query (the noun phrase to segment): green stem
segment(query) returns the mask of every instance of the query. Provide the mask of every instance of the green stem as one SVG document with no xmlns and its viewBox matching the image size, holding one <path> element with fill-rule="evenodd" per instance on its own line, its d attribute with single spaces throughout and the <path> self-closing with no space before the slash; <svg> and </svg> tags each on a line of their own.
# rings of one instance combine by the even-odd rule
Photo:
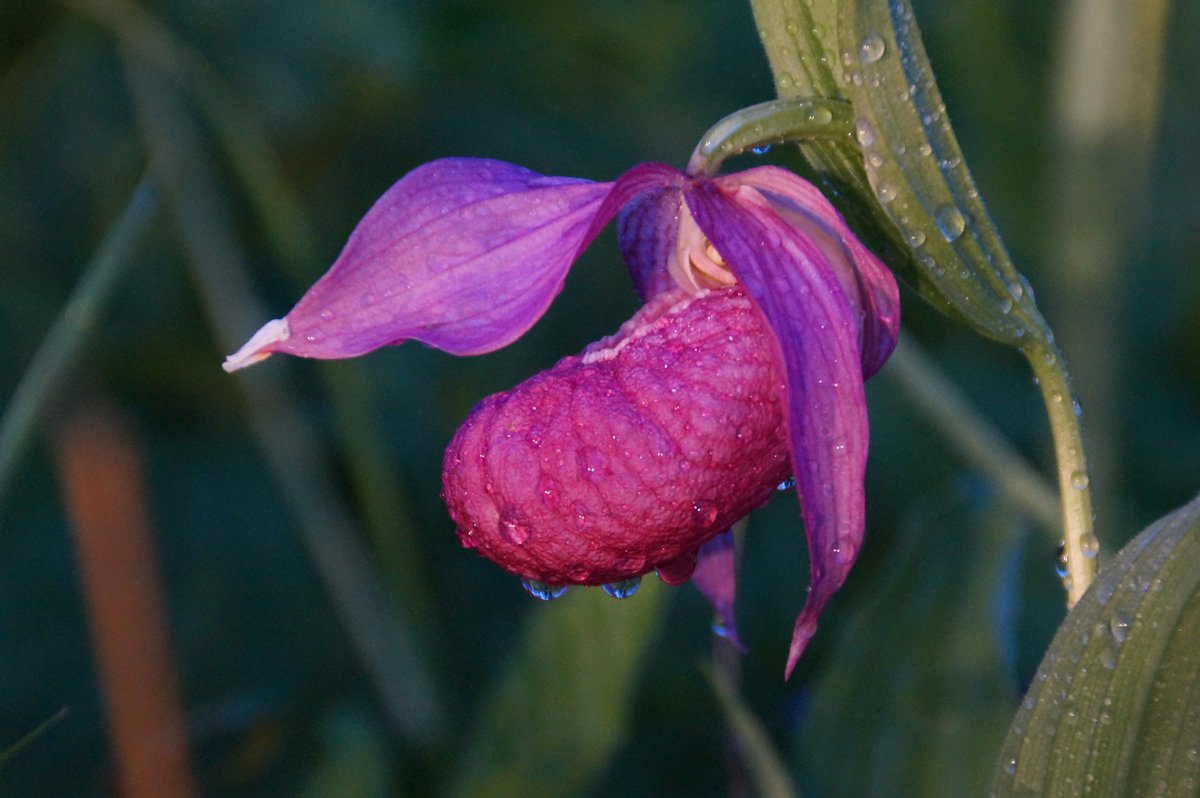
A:
<svg viewBox="0 0 1200 798">
<path fill-rule="evenodd" d="M 814 98 L 808 99 L 774 100 L 747 107 L 725 117 L 706 132 L 689 159 L 688 174 L 708 176 L 715 175 L 724 160 L 757 148 L 788 142 L 819 139 L 848 141 L 853 129 L 854 118 L 852 105 L 844 101 Z"/>
<path fill-rule="evenodd" d="M 49 400 L 90 341 L 97 321 L 115 294 L 118 286 L 132 264 L 132 253 L 150 224 L 159 205 L 158 191 L 148 171 L 138 183 L 120 217 L 109 231 L 96 254 L 87 265 L 71 296 L 48 332 L 17 387 L 0 421 L 0 500 L 4 496 L 20 457 Z"/>
<path fill-rule="evenodd" d="M 1061 354 L 1049 335 L 1022 348 L 1042 393 L 1049 419 L 1055 451 L 1060 493 L 1063 531 L 1061 562 L 1065 569 L 1063 583 L 1068 595 L 1068 607 L 1074 606 L 1094 580 L 1099 543 L 1093 529 L 1093 513 L 1087 464 L 1084 452 L 1079 417 L 1079 410 Z"/>
</svg>

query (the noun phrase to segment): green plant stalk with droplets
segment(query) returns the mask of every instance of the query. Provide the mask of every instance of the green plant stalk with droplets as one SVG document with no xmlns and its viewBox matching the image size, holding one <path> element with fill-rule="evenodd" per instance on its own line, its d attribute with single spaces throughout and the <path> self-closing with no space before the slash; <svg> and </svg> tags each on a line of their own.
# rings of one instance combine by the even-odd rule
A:
<svg viewBox="0 0 1200 798">
<path fill-rule="evenodd" d="M 705 171 L 714 171 L 725 157 L 764 144 L 791 142 L 798 144 L 834 202 L 856 230 L 894 270 L 932 304 L 990 338 L 1019 348 L 1029 362 L 1046 404 L 1055 449 L 1062 508 L 1062 565 L 1069 606 L 1073 606 L 1093 580 L 1098 544 L 1094 533 L 1088 471 L 1080 431 L 1079 414 L 1063 359 L 1025 278 L 1016 270 L 980 198 L 948 119 L 908 0 L 750 0 L 774 77 L 780 101 L 753 107 L 723 120 L 706 135 L 693 158 L 705 161 Z"/>
</svg>

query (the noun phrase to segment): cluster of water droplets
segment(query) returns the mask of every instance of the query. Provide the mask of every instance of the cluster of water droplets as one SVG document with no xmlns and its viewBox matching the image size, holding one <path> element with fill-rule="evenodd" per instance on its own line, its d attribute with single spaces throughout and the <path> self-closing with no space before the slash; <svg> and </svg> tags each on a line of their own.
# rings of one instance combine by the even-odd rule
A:
<svg viewBox="0 0 1200 798">
<path fill-rule="evenodd" d="M 568 591 L 568 585 L 553 585 L 533 579 L 522 579 L 521 583 L 524 589 L 533 597 L 545 601 L 553 600 L 561 597 Z M 614 598 L 623 599 L 633 596 L 639 589 L 642 579 L 639 575 L 629 579 L 603 584 L 601 587 L 606 594 Z"/>
</svg>

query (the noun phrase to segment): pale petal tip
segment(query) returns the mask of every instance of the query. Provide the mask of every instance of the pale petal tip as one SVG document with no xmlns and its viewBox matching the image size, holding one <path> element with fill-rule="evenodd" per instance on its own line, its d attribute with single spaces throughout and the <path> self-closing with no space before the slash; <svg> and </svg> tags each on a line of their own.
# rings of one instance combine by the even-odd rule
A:
<svg viewBox="0 0 1200 798">
<path fill-rule="evenodd" d="M 231 373 L 261 361 L 268 357 L 273 350 L 266 349 L 272 344 L 279 343 L 287 340 L 290 335 L 290 329 L 286 319 L 276 319 L 268 322 L 261 328 L 236 352 L 226 358 L 221 367 L 226 371 Z"/>
</svg>

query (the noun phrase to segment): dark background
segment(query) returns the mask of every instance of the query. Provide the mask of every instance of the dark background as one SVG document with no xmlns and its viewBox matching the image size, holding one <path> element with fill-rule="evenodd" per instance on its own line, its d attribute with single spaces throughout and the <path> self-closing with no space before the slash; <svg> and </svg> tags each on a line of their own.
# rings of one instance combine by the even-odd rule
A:
<svg viewBox="0 0 1200 798">
<path fill-rule="evenodd" d="M 720 709 L 704 671 L 712 651 L 707 605 L 691 588 L 644 591 L 616 609 L 595 589 L 562 599 L 563 627 L 583 630 L 585 644 L 528 631 L 550 609 L 529 599 L 515 579 L 458 546 L 438 495 L 441 449 L 472 405 L 615 329 L 637 306 L 609 229 L 582 258 L 541 324 L 498 354 L 460 360 L 413 344 L 326 366 L 277 358 L 247 373 L 299 414 L 286 419 L 218 367 L 232 345 L 216 330 L 229 324 L 244 338 L 262 321 L 282 314 L 333 259 L 356 220 L 395 179 L 422 162 L 445 155 L 500 157 L 543 172 L 609 180 L 637 161 L 683 163 L 703 131 L 723 115 L 774 93 L 748 6 L 737 2 L 658 0 L 479 2 L 356 0 L 51 4 L 6 0 L 0 14 L 0 397 L 10 396 L 155 151 L 172 153 L 182 168 L 65 384 L 44 405 L 43 421 L 0 500 L 0 751 L 66 705 L 68 715 L 0 767 L 0 795 L 106 795 L 115 781 L 58 460 L 77 414 L 105 406 L 140 459 L 196 781 L 205 796 L 498 794 L 530 785 L 546 795 L 716 796 L 730 791 Z M 989 482 L 950 449 L 885 372 L 870 385 L 869 538 L 856 568 L 790 683 L 781 680 L 786 645 L 808 572 L 794 497 L 781 494 L 750 519 L 742 574 L 743 694 L 806 795 L 976 794 L 989 778 L 1001 736 L 1064 609 L 1054 570 L 1056 540 L 999 499 Z M 1098 531 L 1110 551 L 1200 487 L 1200 157 L 1198 6 L 1179 2 L 1168 27 L 1159 122 L 1145 173 L 1120 167 L 1128 148 L 1095 161 L 1091 195 L 1118 225 L 1061 204 L 1072 145 L 1058 134 L 1053 88 L 1063 42 L 1056 7 L 1032 0 L 922 1 L 915 8 L 956 129 L 987 203 L 1076 372 L 1088 438 L 1097 453 Z M 904 327 L 1026 456 L 1049 476 L 1049 439 L 1039 396 L 1019 356 L 954 325 L 906 292 Z M 419 672 L 434 682 L 442 725 L 423 736 L 419 707 L 403 722 L 384 706 L 327 585 L 330 578 L 380 584 L 389 599 L 382 627 L 416 648 L 380 678 L 407 683 Z M 325 492 L 351 522 L 341 529 L 371 553 L 369 568 L 323 577 L 304 532 L 329 522 L 301 498 Z M 1098 222 L 1116 269 L 1099 302 L 1057 259 L 1064 229 Z M 253 412 L 285 425 L 288 440 L 315 440 L 325 467 L 300 470 L 300 490 L 285 490 L 248 420 Z M 520 683 L 521 668 L 573 668 L 587 657 L 585 676 L 506 710 L 497 685 Z M 614 613 L 616 638 L 585 639 L 591 612 Z M 213 280 L 243 305 L 204 299 Z M 247 283 L 212 273 L 214 261 L 232 267 Z M 772 151 L 764 158 L 793 165 L 792 153 Z"/>
</svg>

